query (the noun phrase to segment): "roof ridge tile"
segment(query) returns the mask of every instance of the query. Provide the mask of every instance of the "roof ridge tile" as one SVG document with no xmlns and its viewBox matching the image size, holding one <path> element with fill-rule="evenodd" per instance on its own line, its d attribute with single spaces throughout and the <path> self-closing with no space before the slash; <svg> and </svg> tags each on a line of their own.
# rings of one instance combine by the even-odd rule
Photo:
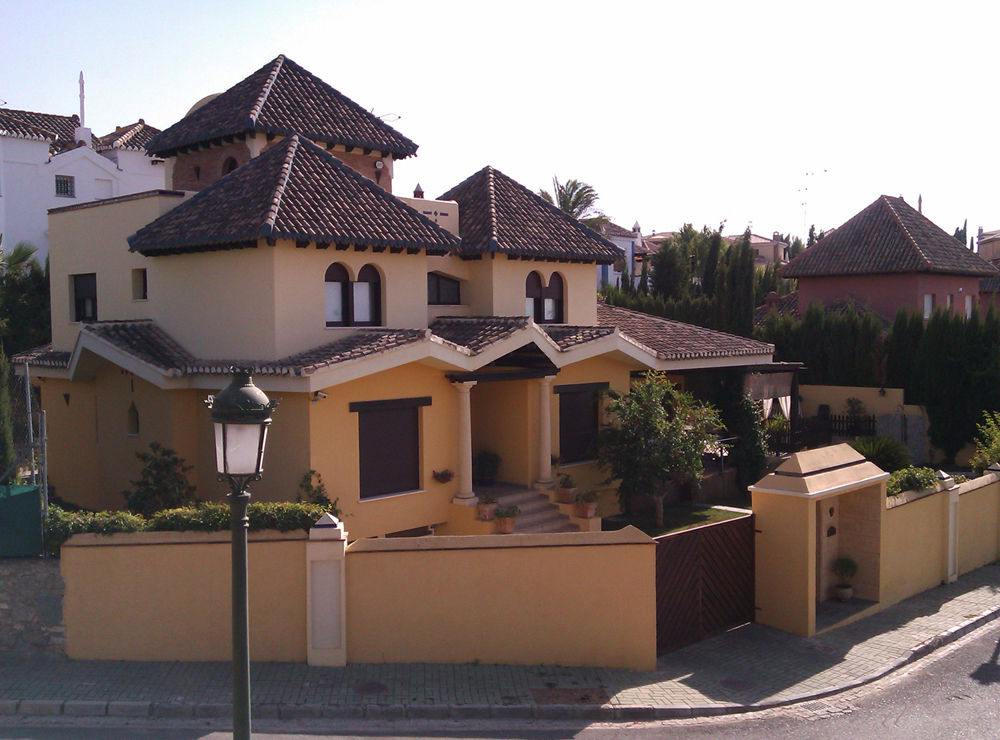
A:
<svg viewBox="0 0 1000 740">
<path fill-rule="evenodd" d="M 251 128 L 256 125 L 264 106 L 278 76 L 283 66 L 285 59 L 284 55 L 279 55 L 272 63 L 274 66 L 260 94 L 254 104 L 249 113 L 249 120 Z"/>
</svg>

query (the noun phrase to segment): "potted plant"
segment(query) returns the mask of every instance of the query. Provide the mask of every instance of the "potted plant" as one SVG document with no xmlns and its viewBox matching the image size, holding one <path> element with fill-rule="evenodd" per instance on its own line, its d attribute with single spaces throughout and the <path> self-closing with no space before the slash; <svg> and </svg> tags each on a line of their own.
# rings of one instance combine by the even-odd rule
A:
<svg viewBox="0 0 1000 740">
<path fill-rule="evenodd" d="M 478 485 L 483 485 L 487 486 L 492 485 L 495 481 L 501 458 L 498 454 L 489 450 L 481 450 L 474 455 L 472 468 L 473 476 L 473 482 Z"/>
<path fill-rule="evenodd" d="M 448 483 L 453 479 L 454 475 L 450 469 L 445 469 L 440 471 L 432 471 L 432 476 L 435 481 L 441 483 Z"/>
<path fill-rule="evenodd" d="M 494 510 L 494 515 L 496 523 L 496 532 L 501 533 L 508 534 L 513 532 L 515 527 L 515 518 L 520 512 L 519 506 L 514 505 L 507 506 L 499 506 Z"/>
<path fill-rule="evenodd" d="M 481 494 L 477 506 L 477 512 L 479 520 L 492 521 L 494 518 L 498 503 L 496 498 L 487 494 Z"/>
<path fill-rule="evenodd" d="M 592 518 L 596 515 L 597 505 L 599 495 L 597 491 L 593 489 L 589 489 L 576 495 L 575 500 L 575 516 L 585 518 Z"/>
<path fill-rule="evenodd" d="M 855 561 L 847 557 L 839 557 L 834 562 L 832 568 L 839 581 L 835 586 L 835 589 L 838 600 L 848 602 L 853 596 L 853 589 L 850 582 L 856 574 L 857 570 L 857 565 Z"/>
<path fill-rule="evenodd" d="M 577 491 L 574 480 L 570 474 L 560 474 L 557 489 L 557 497 L 560 503 L 573 503 L 576 501 Z"/>
</svg>

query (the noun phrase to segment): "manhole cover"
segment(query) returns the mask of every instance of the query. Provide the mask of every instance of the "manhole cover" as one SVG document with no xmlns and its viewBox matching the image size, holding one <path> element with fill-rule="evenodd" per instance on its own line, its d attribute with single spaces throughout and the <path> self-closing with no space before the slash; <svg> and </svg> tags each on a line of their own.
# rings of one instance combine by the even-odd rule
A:
<svg viewBox="0 0 1000 740">
<path fill-rule="evenodd" d="M 609 700 L 607 693 L 602 688 L 534 688 L 532 692 L 535 703 L 541 705 L 572 705 L 576 704 L 591 705 L 599 705 L 606 704 Z"/>
<path fill-rule="evenodd" d="M 360 682 L 354 686 L 355 693 L 365 695 L 379 694 L 386 693 L 389 689 L 383 684 L 376 681 L 363 681 L 365 682 Z"/>
</svg>

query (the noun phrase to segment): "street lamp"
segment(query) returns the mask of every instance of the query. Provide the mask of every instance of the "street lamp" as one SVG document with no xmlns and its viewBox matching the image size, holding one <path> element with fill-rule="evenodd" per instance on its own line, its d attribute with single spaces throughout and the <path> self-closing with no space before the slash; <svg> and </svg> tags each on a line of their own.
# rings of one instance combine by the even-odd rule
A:
<svg viewBox="0 0 1000 740">
<path fill-rule="evenodd" d="M 261 479 L 262 463 L 267 431 L 271 414 L 278 402 L 269 400 L 265 394 L 253 384 L 249 370 L 231 368 L 232 379 L 229 385 L 206 401 L 214 424 L 218 479 L 229 483 L 232 492 L 228 495 L 231 514 L 232 600 L 233 735 L 240 740 L 250 740 L 250 685 L 247 572 L 247 506 L 250 496 L 246 489 L 248 482 Z"/>
</svg>

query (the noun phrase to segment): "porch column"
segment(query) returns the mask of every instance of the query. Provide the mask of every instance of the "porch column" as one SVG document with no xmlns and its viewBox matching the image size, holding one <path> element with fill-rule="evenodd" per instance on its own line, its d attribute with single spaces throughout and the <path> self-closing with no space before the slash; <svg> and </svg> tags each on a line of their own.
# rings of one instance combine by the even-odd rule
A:
<svg viewBox="0 0 1000 740">
<path fill-rule="evenodd" d="M 552 426 L 551 421 L 551 394 L 554 376 L 547 376 L 538 379 L 539 433 L 538 453 L 539 457 L 539 477 L 537 484 L 543 487 L 552 486 L 551 445 Z"/>
<path fill-rule="evenodd" d="M 476 385 L 476 381 L 466 381 L 453 383 L 458 395 L 458 489 L 452 503 L 475 505 L 478 500 L 473 490 L 472 475 L 472 429 L 470 392 L 472 387 Z"/>
</svg>

